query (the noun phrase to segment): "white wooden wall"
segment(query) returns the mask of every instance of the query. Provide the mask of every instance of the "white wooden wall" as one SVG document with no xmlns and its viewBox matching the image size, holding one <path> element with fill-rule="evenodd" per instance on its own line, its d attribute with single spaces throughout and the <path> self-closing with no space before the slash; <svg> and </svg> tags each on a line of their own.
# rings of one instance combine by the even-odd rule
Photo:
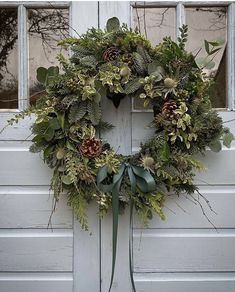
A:
<svg viewBox="0 0 235 292">
<path fill-rule="evenodd" d="M 86 232 L 81 230 L 70 209 L 66 204 L 66 198 L 62 198 L 53 219 L 53 230 L 46 228 L 51 209 L 52 201 L 49 192 L 49 182 L 51 173 L 38 155 L 28 152 L 30 120 L 26 120 L 8 129 L 0 137 L 0 292 L 107 292 L 109 283 L 111 268 L 112 243 L 111 238 L 111 214 L 99 222 L 94 205 L 89 209 L 90 231 Z M 196 292 L 231 292 L 235 291 L 235 152 L 235 142 L 229 150 L 225 149 L 219 154 L 209 153 L 203 159 L 208 167 L 208 172 L 198 175 L 197 180 L 202 192 L 210 201 L 217 215 L 211 213 L 206 206 L 207 214 L 218 229 L 213 229 L 201 212 L 200 208 L 184 197 L 177 199 L 173 197 L 167 198 L 166 219 L 165 223 L 154 217 L 147 229 L 143 229 L 135 217 L 133 231 L 134 276 L 138 292 Z M 150 133 L 142 127 L 152 118 L 151 113 L 141 113 L 131 112 L 131 104 L 129 100 L 123 101 L 117 111 L 107 99 L 103 105 L 105 118 L 118 127 L 105 136 L 115 147 L 120 146 L 119 151 L 126 154 L 136 150 L 141 140 L 145 139 Z M 88 27 L 97 26 L 104 27 L 106 20 L 113 16 L 118 16 L 122 22 L 130 23 L 130 6 L 128 2 L 72 2 L 72 27 L 79 33 L 85 32 Z M 120 292 L 130 292 L 128 260 L 128 240 L 129 224 L 128 210 L 120 219 L 117 263 L 113 291 Z M 9 114 L 0 114 L 0 126 L 4 124 Z M 234 113 L 223 113 L 225 121 L 234 118 Z M 229 123 L 235 134 L 235 124 Z"/>
</svg>

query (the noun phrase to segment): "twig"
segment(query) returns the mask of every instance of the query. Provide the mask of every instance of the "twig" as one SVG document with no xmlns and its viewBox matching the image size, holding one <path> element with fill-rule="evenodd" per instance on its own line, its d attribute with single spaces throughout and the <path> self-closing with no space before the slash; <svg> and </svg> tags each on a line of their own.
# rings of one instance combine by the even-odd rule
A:
<svg viewBox="0 0 235 292">
<path fill-rule="evenodd" d="M 212 207 L 209 201 L 204 195 L 199 192 L 199 190 L 196 190 L 196 191 L 200 197 L 204 198 L 203 199 L 206 203 L 210 209 L 214 214 L 218 215 Z"/>
<path fill-rule="evenodd" d="M 147 33 L 147 29 L 146 18 L 146 14 L 145 1 L 144 3 L 144 16 L 143 14 L 144 18 L 144 25 L 145 37 L 148 38 Z"/>
<path fill-rule="evenodd" d="M 195 197 L 191 194 L 188 195 L 199 205 L 203 215 L 204 215 L 207 220 L 213 227 L 217 232 L 217 228 L 214 224 L 210 219 L 206 213 L 203 206 L 200 201 L 200 200 L 195 198 Z"/>
</svg>

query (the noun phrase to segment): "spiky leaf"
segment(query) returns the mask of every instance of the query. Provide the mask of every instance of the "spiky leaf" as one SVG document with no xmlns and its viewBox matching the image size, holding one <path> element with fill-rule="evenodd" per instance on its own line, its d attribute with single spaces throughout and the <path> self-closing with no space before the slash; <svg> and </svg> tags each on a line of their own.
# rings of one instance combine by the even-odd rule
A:
<svg viewBox="0 0 235 292">
<path fill-rule="evenodd" d="M 69 121 L 71 124 L 76 122 L 83 118 L 87 111 L 87 103 L 85 102 L 81 102 L 81 103 L 73 105 L 70 109 L 69 116 Z"/>
<path fill-rule="evenodd" d="M 98 125 L 97 125 L 96 129 L 103 131 L 107 131 L 113 129 L 114 127 L 113 125 L 105 121 L 101 120 L 100 121 Z"/>
<path fill-rule="evenodd" d="M 85 67 L 95 68 L 97 64 L 97 61 L 95 57 L 91 55 L 92 56 L 86 56 L 81 59 L 80 60 L 81 65 L 83 65 Z"/>
<path fill-rule="evenodd" d="M 136 71 L 138 74 L 142 75 L 147 71 L 147 67 L 145 62 L 143 58 L 139 53 L 135 52 L 132 54 L 133 64 L 134 62 L 134 67 Z"/>
<path fill-rule="evenodd" d="M 101 110 L 100 105 L 95 102 L 89 101 L 87 105 L 87 109 L 89 118 L 91 121 L 93 125 L 98 125 L 101 118 Z"/>
<path fill-rule="evenodd" d="M 139 53 L 142 57 L 146 63 L 148 63 L 152 62 L 152 59 L 146 49 L 142 46 L 138 46 L 137 49 L 137 53 Z"/>
<path fill-rule="evenodd" d="M 139 81 L 140 81 L 140 78 L 134 78 L 134 79 L 127 83 L 125 87 L 125 92 L 127 95 L 132 94 L 138 90 L 142 85 Z"/>
</svg>

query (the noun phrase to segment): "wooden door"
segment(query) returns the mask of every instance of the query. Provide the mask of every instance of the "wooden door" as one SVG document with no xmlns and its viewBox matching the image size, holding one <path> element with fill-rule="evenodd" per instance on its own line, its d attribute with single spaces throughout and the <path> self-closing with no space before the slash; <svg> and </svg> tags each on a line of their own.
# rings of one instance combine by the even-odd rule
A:
<svg viewBox="0 0 235 292">
<path fill-rule="evenodd" d="M 78 292 L 108 292 L 110 278 L 112 249 L 111 214 L 99 221 L 96 206 L 89 207 L 89 232 L 83 231 L 66 204 L 66 198 L 62 198 L 52 221 L 53 230 L 47 228 L 48 218 L 50 214 L 52 201 L 49 191 L 49 182 L 51 173 L 38 155 L 32 154 L 28 150 L 30 143 L 30 120 L 26 119 L 19 124 L 7 129 L 0 137 L 0 159 L 1 163 L 0 178 L 0 292 L 7 292 Z M 162 222 L 157 217 L 150 222 L 149 228 L 142 228 L 137 218 L 134 218 L 133 235 L 133 253 L 134 277 L 138 292 L 179 292 L 194 291 L 233 292 L 235 285 L 235 251 L 234 247 L 235 235 L 235 217 L 234 213 L 235 197 L 234 179 L 235 167 L 234 142 L 230 150 L 223 149 L 220 154 L 214 154 L 208 151 L 205 162 L 209 170 L 197 177 L 201 192 L 207 196 L 218 215 L 209 213 L 216 227 L 217 231 L 206 220 L 199 207 L 183 197 L 178 200 L 167 200 L 166 221 Z M 123 100 L 117 111 L 108 99 L 103 102 L 103 117 L 117 127 L 104 136 L 123 154 L 128 154 L 137 150 L 140 142 L 150 134 L 143 127 L 152 117 L 153 113 L 133 110 L 131 100 Z M 73 34 L 85 32 L 91 26 L 103 28 L 108 18 L 115 16 L 119 17 L 120 21 L 131 25 L 132 13 L 130 3 L 125 1 L 89 2 L 72 2 L 71 11 Z M 129 276 L 128 250 L 129 236 L 129 215 L 128 210 L 120 218 L 117 260 L 115 277 L 112 291 L 121 292 L 131 292 Z M 220 113 L 225 121 L 233 119 L 235 114 L 231 111 Z M 4 125 L 11 113 L 0 113 L 0 126 Z M 229 82 L 234 84 L 234 68 L 230 72 Z M 179 12 L 179 18 L 183 19 L 179 4 L 174 6 Z M 235 43 L 234 33 L 230 34 L 230 45 Z M 235 134 L 235 122 L 229 124 Z M 235 20 L 230 16 L 230 25 L 234 26 Z M 230 69 L 234 63 L 234 57 L 231 57 Z M 234 4 L 229 9 L 234 12 Z M 234 88 L 230 86 L 233 94 Z"/>
<path fill-rule="evenodd" d="M 133 236 L 133 260 L 134 278 L 138 292 L 153 292 L 158 291 L 165 292 L 208 291 L 212 292 L 233 291 L 235 286 L 235 228 L 233 207 L 235 203 L 235 191 L 234 187 L 235 179 L 235 151 L 233 142 L 230 149 L 224 148 L 219 154 L 207 151 L 206 157 L 201 157 L 208 170 L 197 175 L 196 180 L 201 192 L 210 202 L 216 214 L 210 211 L 205 202 L 201 201 L 204 210 L 217 229 L 206 219 L 200 207 L 183 196 L 179 198 L 169 197 L 166 202 L 166 222 L 161 221 L 157 216 L 152 220 L 148 228 L 143 228 L 135 216 L 132 232 Z M 104 102 L 104 117 L 117 127 L 106 136 L 115 148 L 120 147 L 119 151 L 126 154 L 138 150 L 139 144 L 149 136 L 150 132 L 143 127 L 152 120 L 153 113 L 132 107 L 129 100 L 124 100 L 117 111 L 108 100 Z M 128 256 L 128 239 L 129 219 L 128 210 L 120 219 L 116 272 L 112 291 L 130 292 L 131 288 L 129 277 Z M 111 261 L 111 215 L 101 221 L 101 291 L 107 291 L 110 279 Z M 133 16 L 133 12 L 128 3 L 100 2 L 99 11 L 99 23 L 102 28 L 106 21 L 109 17 L 115 16 L 129 24 Z M 228 97 L 227 103 L 229 110 L 221 110 L 220 114 L 225 122 L 235 118 L 233 110 L 234 106 L 234 63 L 227 65 L 228 83 Z M 227 7 L 228 35 L 227 54 L 229 54 L 228 60 L 234 60 L 234 32 L 235 28 L 234 9 L 234 2 Z M 188 4 L 185 0 L 185 7 L 178 3 L 160 1 L 146 6 L 150 9 L 156 6 L 163 7 L 164 12 L 169 4 L 175 11 L 177 20 L 174 30 L 185 22 L 185 11 Z M 228 125 L 234 134 L 235 124 L 233 120 Z M 205 11 L 208 7 L 201 4 Z M 137 2 L 132 5 L 142 5 Z"/>
</svg>

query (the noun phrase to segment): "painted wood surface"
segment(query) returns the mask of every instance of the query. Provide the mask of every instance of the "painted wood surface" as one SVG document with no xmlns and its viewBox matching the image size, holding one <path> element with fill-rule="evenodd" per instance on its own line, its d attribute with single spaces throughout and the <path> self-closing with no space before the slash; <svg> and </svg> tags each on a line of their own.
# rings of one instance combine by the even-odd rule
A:
<svg viewBox="0 0 235 292">
<path fill-rule="evenodd" d="M 235 271 L 235 233 L 233 229 L 229 230 L 221 229 L 216 230 L 210 229 L 178 229 L 152 230 L 134 230 L 134 239 L 133 243 L 134 255 L 134 270 L 137 272 L 194 272 L 209 271 L 218 272 Z"/>
<path fill-rule="evenodd" d="M 234 292 L 235 282 L 235 273 L 225 273 L 221 274 L 217 273 L 154 273 L 149 273 L 147 274 L 135 274 L 134 276 L 136 282 L 137 292 L 154 292 L 158 291 L 171 292 L 199 292 Z"/>
<path fill-rule="evenodd" d="M 14 228 L 12 229 L 23 228 L 47 228 L 52 209 L 53 201 L 53 194 L 49 190 L 48 186 L 17 186 L 13 187 L 5 186 L 0 186 L 0 228 Z M 57 205 L 56 210 L 52 217 L 51 222 L 53 229 L 60 228 L 72 228 L 73 223 L 72 220 L 72 211 L 67 205 L 67 200 L 66 195 L 62 195 Z"/>
<path fill-rule="evenodd" d="M 57 212 L 53 217 L 53 231 L 45 229 L 51 204 L 48 193 L 51 172 L 43 162 L 39 155 L 32 154 L 28 151 L 30 136 L 29 127 L 33 120 L 27 119 L 7 129 L 0 136 L 0 160 L 3 167 L 0 172 L 0 292 L 7 292 L 87 292 L 107 292 L 110 277 L 112 249 L 111 230 L 111 215 L 100 222 L 97 216 L 97 209 L 92 205 L 89 210 L 89 232 L 82 231 L 76 218 L 72 219 L 71 211 L 64 200 L 59 203 Z M 138 292 L 197 292 L 233 292 L 235 285 L 234 238 L 234 216 L 233 207 L 235 202 L 234 157 L 235 144 L 230 150 L 224 150 L 219 154 L 209 153 L 204 159 L 209 171 L 197 177 L 202 193 L 206 195 L 218 215 L 208 212 L 209 217 L 219 230 L 216 232 L 201 213 L 200 208 L 182 196 L 178 201 L 168 198 L 166 204 L 167 221 L 163 222 L 156 217 L 150 222 L 149 229 L 143 229 L 136 218 L 134 226 L 134 251 L 135 279 Z M 118 127 L 105 136 L 119 152 L 126 154 L 138 150 L 139 144 L 152 133 L 143 127 L 152 119 L 152 113 L 131 112 L 130 100 L 122 103 L 117 111 L 109 101 L 103 103 L 104 118 Z M 130 23 L 129 2 L 87 2 L 72 2 L 72 20 L 73 34 L 85 32 L 88 27 L 97 26 L 103 27 L 109 17 L 118 16 L 121 21 Z M 130 292 L 128 256 L 129 211 L 125 215 L 120 217 L 118 251 L 118 256 L 113 291 L 120 292 Z M 234 117 L 234 112 L 225 112 L 220 114 L 226 122 Z M 0 129 L 11 115 L 0 113 Z M 235 121 L 226 124 L 235 132 Z"/>
<path fill-rule="evenodd" d="M 74 226 L 73 224 L 74 232 L 73 269 L 74 286 L 73 287 L 73 292 L 81 291 L 100 292 L 100 221 L 97 214 L 98 212 L 97 206 L 93 205 L 89 206 L 88 211 L 88 217 L 89 231 L 85 231 L 81 229 L 80 224 L 76 218 L 74 218 Z M 97 1 L 86 2 L 84 1 L 72 2 L 71 11 L 72 35 L 77 37 L 77 34 L 81 34 L 86 32 L 88 28 L 94 27 L 98 27 L 98 16 L 99 10 Z"/>
<path fill-rule="evenodd" d="M 166 200 L 164 209 L 166 217 L 165 221 L 161 220 L 157 215 L 149 222 L 148 228 L 152 229 L 165 228 L 214 228 L 203 214 L 200 205 L 197 203 L 189 196 L 182 195 L 179 197 L 172 194 Z M 211 211 L 208 205 L 203 198 L 199 198 L 200 201 L 206 214 L 213 224 L 218 228 L 235 228 L 235 214 L 234 210 L 235 190 L 235 185 L 231 186 L 204 186 L 200 187 L 200 191 L 207 200 L 209 201 L 213 211 Z M 134 224 L 134 228 L 144 228 L 136 215 L 135 217 Z M 198 195 L 194 195 L 194 199 L 198 200 Z"/>
<path fill-rule="evenodd" d="M 73 292 L 73 280 L 72 273 L 0 273 L 0 291 L 3 292 L 49 292 L 47 291 L 54 292 Z"/>
<path fill-rule="evenodd" d="M 45 272 L 54 271 L 72 271 L 73 255 L 73 232 L 69 230 L 39 230 L 1 229 L 0 232 L 0 271 L 4 272 L 9 271 L 41 271 Z"/>
<path fill-rule="evenodd" d="M 1 170 L 0 185 L 10 186 L 23 185 L 27 186 L 29 185 L 33 186 L 38 185 L 50 185 L 50 179 L 52 175 L 52 171 L 45 165 L 40 154 L 34 154 L 29 151 L 30 142 L 0 142 L 0 160 L 2 165 L 4 165 L 4 169 Z"/>
</svg>

